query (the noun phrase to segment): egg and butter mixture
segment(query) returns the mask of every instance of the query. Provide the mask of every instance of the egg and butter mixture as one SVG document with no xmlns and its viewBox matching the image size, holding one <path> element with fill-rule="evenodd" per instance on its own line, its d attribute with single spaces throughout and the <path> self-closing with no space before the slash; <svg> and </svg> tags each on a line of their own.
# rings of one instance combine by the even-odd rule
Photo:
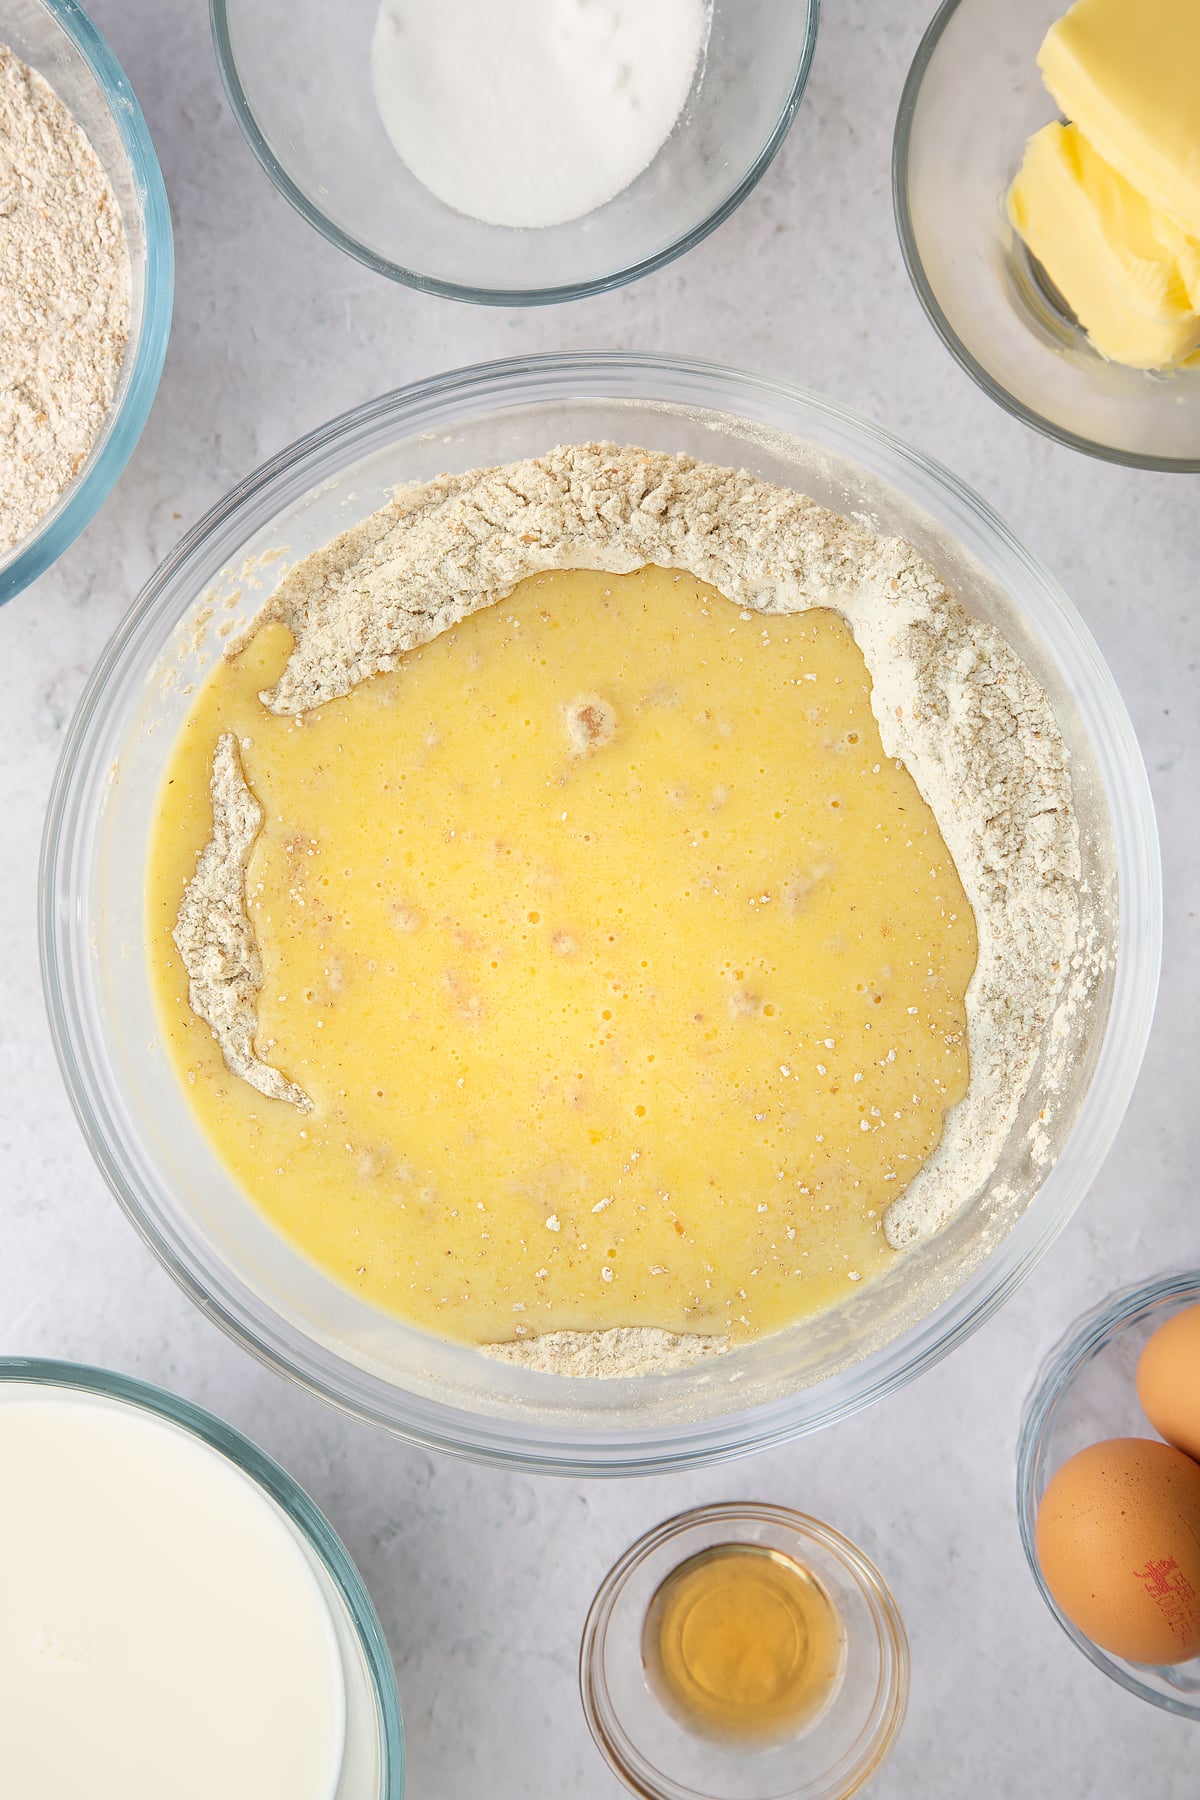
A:
<svg viewBox="0 0 1200 1800">
<path fill-rule="evenodd" d="M 211 673 L 180 735 L 164 783 L 148 872 L 151 954 L 165 1042 L 205 1133 L 241 1187 L 294 1246 L 361 1296 L 421 1327 L 464 1342 L 492 1344 L 548 1332 L 640 1325 L 744 1341 L 842 1300 L 891 1261 L 880 1218 L 939 1142 L 944 1115 L 968 1089 L 965 995 L 977 957 L 974 919 L 935 819 L 905 768 L 884 756 L 870 702 L 870 676 L 845 621 L 828 609 L 775 617 L 739 609 L 692 577 L 647 567 L 629 576 L 567 571 L 536 577 L 339 699 L 297 717 L 272 715 L 257 696 L 279 678 L 293 639 L 274 622 Z M 189 1010 L 187 978 L 170 933 L 213 821 L 208 779 L 218 737 L 233 732 L 247 783 L 265 811 L 246 877 L 248 912 L 263 960 L 256 1051 L 312 1099 L 311 1111 L 266 1098 L 227 1071 L 209 1027 Z"/>
</svg>

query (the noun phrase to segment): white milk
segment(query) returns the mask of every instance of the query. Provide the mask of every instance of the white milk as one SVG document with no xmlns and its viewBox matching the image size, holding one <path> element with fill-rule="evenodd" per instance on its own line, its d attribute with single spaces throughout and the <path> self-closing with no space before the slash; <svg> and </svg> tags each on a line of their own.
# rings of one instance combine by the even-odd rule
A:
<svg viewBox="0 0 1200 1800">
<path fill-rule="evenodd" d="M 18 1800 L 331 1800 L 337 1790 L 345 1726 L 344 1680 L 333 1619 L 294 1526 L 240 1469 L 184 1430 L 121 1402 L 45 1386 L 13 1384 L 0 1390 L 0 1795 Z"/>
</svg>

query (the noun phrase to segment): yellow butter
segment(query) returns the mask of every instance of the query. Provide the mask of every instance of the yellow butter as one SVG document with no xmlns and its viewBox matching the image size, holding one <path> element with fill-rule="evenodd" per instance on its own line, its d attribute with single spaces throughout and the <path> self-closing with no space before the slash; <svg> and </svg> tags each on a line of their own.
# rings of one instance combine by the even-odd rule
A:
<svg viewBox="0 0 1200 1800">
<path fill-rule="evenodd" d="M 1151 209 L 1151 228 L 1159 242 L 1176 260 L 1181 278 L 1193 310 L 1200 313 L 1200 241 L 1190 237 L 1172 220 L 1156 209 Z"/>
<path fill-rule="evenodd" d="M 1125 179 L 1104 161 L 1077 125 L 1050 124 L 1034 135 L 1027 145 L 1024 160 L 1008 194 L 1008 212 L 1013 225 L 1075 313 L 1095 347 L 1107 358 L 1136 368 L 1157 369 L 1180 362 L 1200 344 L 1200 322 L 1175 249 L 1171 247 L 1172 228 Z M 1174 242 L 1184 253 L 1196 253 L 1188 272 L 1200 273 L 1200 248 L 1176 231 Z"/>
<path fill-rule="evenodd" d="M 1066 116 L 1074 122 L 1107 163 L 1193 238 L 1200 238 L 1200 4 L 1195 0 L 1079 0 L 1049 29 L 1037 57 L 1046 85 Z"/>
<path fill-rule="evenodd" d="M 534 578 L 367 683 L 299 719 L 267 713 L 257 696 L 279 677 L 292 640 L 274 623 L 216 669 L 194 704 L 165 774 L 148 873 L 150 952 L 165 1042 L 199 1121 L 241 1187 L 295 1246 L 367 1300 L 437 1333 L 476 1344 L 547 1331 L 633 1325 L 753 1338 L 846 1297 L 892 1262 L 881 1218 L 939 1141 L 945 1112 L 967 1091 L 965 992 L 976 962 L 975 921 L 936 822 L 907 770 L 884 755 L 870 701 L 870 677 L 845 621 L 828 611 L 773 618 L 739 608 L 691 578 L 651 568 L 625 577 L 569 572 Z M 311 1113 L 263 1097 L 225 1069 L 209 1028 L 193 1014 L 170 928 L 212 821 L 207 785 L 215 741 L 231 730 L 266 818 L 248 870 L 250 912 L 264 961 L 257 1049 L 313 1098 Z"/>
</svg>

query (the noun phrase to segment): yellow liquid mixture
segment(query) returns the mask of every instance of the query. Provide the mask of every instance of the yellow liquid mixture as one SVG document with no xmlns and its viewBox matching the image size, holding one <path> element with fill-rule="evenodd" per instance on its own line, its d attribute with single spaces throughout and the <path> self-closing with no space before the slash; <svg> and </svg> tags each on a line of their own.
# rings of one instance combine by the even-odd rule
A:
<svg viewBox="0 0 1200 1800">
<path fill-rule="evenodd" d="M 147 882 L 150 953 L 165 1043 L 204 1131 L 242 1188 L 298 1249 L 365 1298 L 421 1326 L 468 1343 L 619 1325 L 755 1337 L 844 1298 L 890 1260 L 880 1218 L 927 1157 L 968 1081 L 964 996 L 977 955 L 973 916 L 934 818 L 905 769 L 884 756 L 870 705 L 870 677 L 845 621 L 827 610 L 781 619 L 742 611 L 694 579 L 650 567 L 623 578 L 577 571 L 534 578 L 381 675 L 301 718 L 271 716 L 257 698 L 280 674 L 292 640 L 274 623 L 211 673 L 172 751 L 153 835 Z M 263 1097 L 227 1072 L 208 1027 L 188 1009 L 186 976 L 169 934 L 211 823 L 209 767 L 221 731 L 237 736 L 246 777 L 267 815 L 249 867 L 250 913 L 264 958 L 257 1050 L 314 1100 L 310 1114 Z"/>
<path fill-rule="evenodd" d="M 642 1655 L 649 1680 L 670 1713 L 703 1735 L 748 1740 L 776 1740 L 795 1734 L 814 1721 L 833 1697 L 842 1666 L 843 1638 L 839 1617 L 823 1588 L 793 1558 L 764 1546 L 734 1542 L 702 1551 L 674 1569 L 655 1592 L 643 1626 Z"/>
</svg>

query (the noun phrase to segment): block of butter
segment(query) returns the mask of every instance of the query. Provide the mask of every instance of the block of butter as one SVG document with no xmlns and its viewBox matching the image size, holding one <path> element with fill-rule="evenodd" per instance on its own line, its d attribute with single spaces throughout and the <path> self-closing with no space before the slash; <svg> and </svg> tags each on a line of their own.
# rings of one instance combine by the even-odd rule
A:
<svg viewBox="0 0 1200 1800">
<path fill-rule="evenodd" d="M 1158 240 L 1176 259 L 1193 310 L 1200 312 L 1200 240 L 1190 237 L 1172 220 L 1162 213 L 1152 209 L 1151 218 L 1152 228 Z"/>
<path fill-rule="evenodd" d="M 1200 276 L 1200 247 L 1161 214 L 1097 153 L 1077 125 L 1054 123 L 1037 132 L 1028 142 L 1022 166 L 1009 191 L 1007 204 L 1011 222 L 1062 294 L 1097 349 L 1107 358 L 1136 368 L 1159 369 L 1180 362 L 1200 345 L 1200 319 L 1190 281 Z"/>
<path fill-rule="evenodd" d="M 1104 160 L 1191 238 L 1200 238 L 1200 0 L 1079 0 L 1049 29 L 1037 57 L 1047 87 L 1066 117 L 1073 121 Z"/>
</svg>

